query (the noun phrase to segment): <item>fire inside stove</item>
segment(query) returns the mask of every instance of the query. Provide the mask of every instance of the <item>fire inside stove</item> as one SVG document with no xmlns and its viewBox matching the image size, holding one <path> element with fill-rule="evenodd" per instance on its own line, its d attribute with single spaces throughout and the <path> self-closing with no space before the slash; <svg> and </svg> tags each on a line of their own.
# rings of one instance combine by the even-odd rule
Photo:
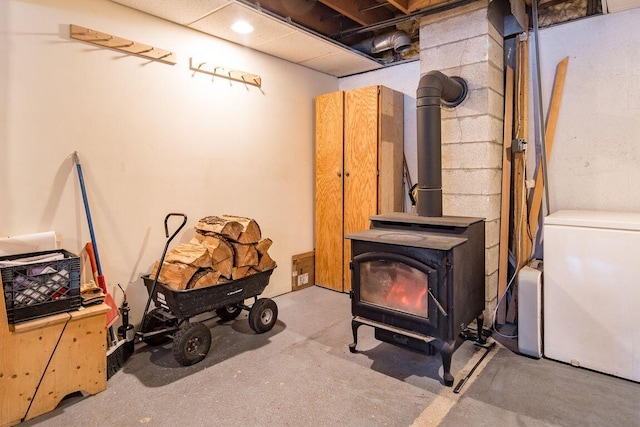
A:
<svg viewBox="0 0 640 427">
<path fill-rule="evenodd" d="M 413 315 L 428 318 L 428 301 L 427 292 L 429 284 L 427 274 L 401 262 L 382 260 L 364 262 L 360 266 L 361 284 L 361 300 L 367 303 Z"/>
</svg>

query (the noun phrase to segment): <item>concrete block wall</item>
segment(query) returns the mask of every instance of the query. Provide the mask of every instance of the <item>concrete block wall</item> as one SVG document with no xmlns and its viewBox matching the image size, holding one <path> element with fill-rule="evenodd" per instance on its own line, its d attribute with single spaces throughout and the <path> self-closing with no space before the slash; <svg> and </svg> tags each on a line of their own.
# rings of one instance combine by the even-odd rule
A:
<svg viewBox="0 0 640 427">
<path fill-rule="evenodd" d="M 449 76 L 460 76 L 467 81 L 469 92 L 465 102 L 453 109 L 443 108 L 442 117 L 443 215 L 450 215 L 484 217 L 486 229 L 485 244 L 485 277 L 486 285 L 485 306 L 488 314 L 492 313 L 497 301 L 497 294 L 502 162 L 504 96 L 503 69 L 503 38 L 487 18 L 488 1 L 480 1 L 470 5 L 423 18 L 420 27 L 420 69 L 421 75 L 435 69 Z"/>
</svg>

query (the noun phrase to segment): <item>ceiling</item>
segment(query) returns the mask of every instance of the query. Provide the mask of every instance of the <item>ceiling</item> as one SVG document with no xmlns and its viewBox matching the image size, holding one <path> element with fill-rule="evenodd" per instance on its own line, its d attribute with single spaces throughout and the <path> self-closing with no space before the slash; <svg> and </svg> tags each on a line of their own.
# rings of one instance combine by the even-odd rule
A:
<svg viewBox="0 0 640 427">
<path fill-rule="evenodd" d="M 111 0 L 121 4 L 231 42 L 236 43 L 327 74 L 342 77 L 419 59 L 419 22 L 422 17 L 436 12 L 461 6 L 478 0 L 259 0 L 130 0 Z M 597 14 L 624 10 L 640 6 L 640 0 L 538 0 L 538 14 L 541 26 L 552 25 Z M 503 34 L 515 34 L 528 26 L 531 0 L 492 0 L 489 6 L 505 17 Z M 254 31 L 248 34 L 240 34 L 231 30 L 231 25 L 238 20 L 243 20 L 253 25 Z M 399 34 L 403 34 L 404 49 L 393 50 L 391 41 Z"/>
<path fill-rule="evenodd" d="M 241 0 L 111 0 L 118 3 L 208 34 L 332 75 L 340 77 L 378 69 L 388 65 L 415 60 L 419 55 L 419 18 L 437 9 L 450 7 L 471 2 L 476 0 L 262 0 L 258 2 Z M 372 53 L 368 48 L 376 36 L 378 41 L 397 31 L 403 31 L 411 44 L 400 53 L 391 48 L 378 53 Z M 238 34 L 231 30 L 230 25 L 237 20 L 243 20 L 253 25 L 254 31 L 249 34 Z"/>
</svg>

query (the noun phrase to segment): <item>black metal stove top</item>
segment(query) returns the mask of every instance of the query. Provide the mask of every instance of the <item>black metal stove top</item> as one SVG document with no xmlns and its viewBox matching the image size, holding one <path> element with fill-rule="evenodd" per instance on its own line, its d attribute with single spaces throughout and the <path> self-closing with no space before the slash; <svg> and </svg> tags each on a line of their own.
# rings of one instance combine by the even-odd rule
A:
<svg viewBox="0 0 640 427">
<path fill-rule="evenodd" d="M 383 227 L 387 227 L 391 225 L 422 226 L 449 227 L 468 227 L 475 223 L 484 221 L 484 218 L 474 217 L 445 216 L 439 217 L 427 217 L 409 213 L 401 213 L 397 212 L 387 214 L 377 215 L 370 217 L 372 228 Z"/>
<path fill-rule="evenodd" d="M 450 250 L 467 242 L 468 237 L 430 232 L 423 232 L 410 230 L 402 230 L 383 228 L 375 228 L 349 234 L 344 237 L 348 239 L 382 243 L 394 245 L 399 245 L 420 248 L 440 250 Z"/>
</svg>

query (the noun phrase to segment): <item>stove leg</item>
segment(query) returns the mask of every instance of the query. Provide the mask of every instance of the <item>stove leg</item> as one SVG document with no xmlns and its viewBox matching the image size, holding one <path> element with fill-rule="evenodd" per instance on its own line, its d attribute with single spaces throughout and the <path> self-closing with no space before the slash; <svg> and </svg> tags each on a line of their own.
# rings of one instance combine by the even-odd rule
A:
<svg viewBox="0 0 640 427">
<path fill-rule="evenodd" d="M 357 337 L 357 332 L 358 328 L 363 324 L 353 319 L 352 322 L 352 330 L 354 339 L 353 343 L 349 344 L 349 349 L 351 353 L 356 353 Z"/>
<path fill-rule="evenodd" d="M 449 387 L 453 386 L 454 381 L 454 377 L 450 372 L 452 357 L 455 347 L 455 341 L 449 341 L 445 342 L 433 341 L 432 343 L 438 350 L 440 354 L 442 359 L 443 369 L 443 376 L 444 384 Z"/>
<path fill-rule="evenodd" d="M 483 334 L 483 328 L 484 316 L 482 313 L 476 318 L 477 324 L 477 331 L 478 343 L 481 344 L 486 344 L 486 339 Z"/>
</svg>

